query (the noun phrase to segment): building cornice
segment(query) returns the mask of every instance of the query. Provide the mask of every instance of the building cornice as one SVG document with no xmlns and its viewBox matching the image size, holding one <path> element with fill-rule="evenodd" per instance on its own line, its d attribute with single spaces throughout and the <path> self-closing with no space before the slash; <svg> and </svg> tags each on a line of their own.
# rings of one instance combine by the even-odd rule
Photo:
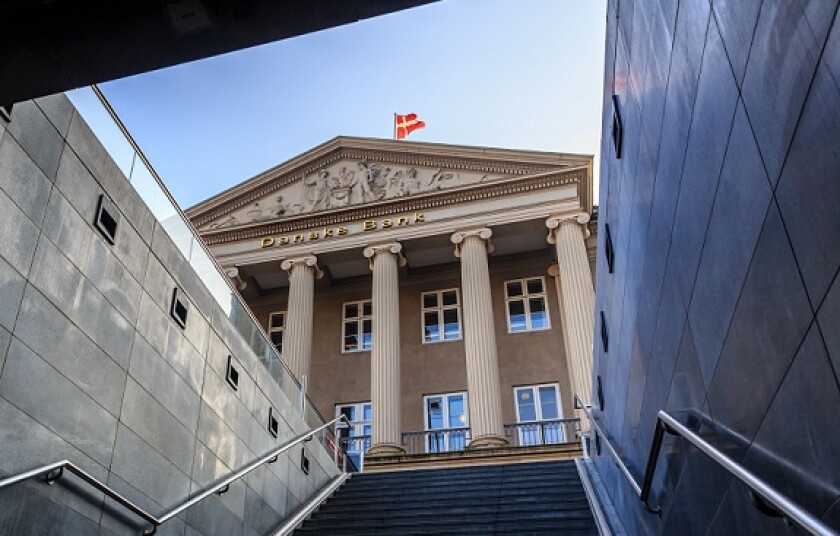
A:
<svg viewBox="0 0 840 536">
<path fill-rule="evenodd" d="M 421 212 L 429 209 L 474 201 L 478 201 L 572 184 L 577 184 L 581 208 L 588 207 L 588 201 L 585 197 L 590 168 L 586 165 L 580 167 L 534 174 L 523 177 L 516 177 L 448 190 L 444 190 L 408 198 L 400 198 L 387 202 L 382 202 L 316 213 L 311 213 L 272 222 L 262 222 L 229 229 L 199 232 L 209 246 L 259 238 L 266 236 L 285 234 L 303 230 L 386 216 L 399 213 Z"/>
</svg>

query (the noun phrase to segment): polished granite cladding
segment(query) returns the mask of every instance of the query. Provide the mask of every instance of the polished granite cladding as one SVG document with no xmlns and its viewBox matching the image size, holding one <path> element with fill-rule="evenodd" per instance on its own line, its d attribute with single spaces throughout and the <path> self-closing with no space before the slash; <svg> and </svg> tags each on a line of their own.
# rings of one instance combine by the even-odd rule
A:
<svg viewBox="0 0 840 536">
<path fill-rule="evenodd" d="M 609 224 L 615 253 L 614 272 L 607 271 L 603 243 L 599 243 L 593 383 L 603 385 L 604 408 L 593 399 L 595 415 L 636 479 L 642 480 L 658 411 L 665 410 L 835 529 L 840 529 L 840 484 L 835 453 L 840 450 L 840 437 L 832 425 L 840 399 L 840 214 L 840 114 L 840 27 L 837 0 L 679 0 L 613 0 L 608 3 L 600 197 L 599 241 Z M 745 486 L 684 441 L 666 435 L 651 493 L 662 514 L 648 514 L 603 447 L 593 463 L 627 532 L 642 534 L 794 534 L 794 528 L 755 509 Z M 623 124 L 622 155 L 617 157 L 612 136 L 613 95 L 617 95 Z M 607 352 L 599 342 L 602 313 L 610 344 Z"/>
<path fill-rule="evenodd" d="M 82 120 L 63 94 L 14 105 L 11 123 L 0 125 L 0 474 L 0 478 L 65 458 L 157 516 L 309 427 L 260 361 L 252 341 L 244 339 Z M 161 526 L 156 534 L 206 536 L 266 534 L 338 471 L 324 448 L 316 441 L 306 444 L 311 469 L 307 476 L 299 468 L 300 447 L 232 485 L 225 495 L 215 496 Z M 136 534 L 148 527 L 143 521 L 70 474 L 51 487 L 35 479 L 0 491 L 0 534 Z M 100 194 L 109 198 L 121 216 L 115 244 L 106 243 L 92 225 Z M 168 314 L 172 292 L 178 286 L 190 309 L 186 329 L 179 328 Z M 233 357 L 241 372 L 237 391 L 225 382 L 228 355 Z M 266 430 L 270 406 L 280 418 L 277 439 Z"/>
</svg>

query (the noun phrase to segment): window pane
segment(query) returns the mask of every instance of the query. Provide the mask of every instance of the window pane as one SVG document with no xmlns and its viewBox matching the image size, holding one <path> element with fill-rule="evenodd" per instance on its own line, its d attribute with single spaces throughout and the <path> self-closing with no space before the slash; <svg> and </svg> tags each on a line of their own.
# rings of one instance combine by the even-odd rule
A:
<svg viewBox="0 0 840 536">
<path fill-rule="evenodd" d="M 355 419 L 355 406 L 341 406 L 339 409 L 341 415 L 345 416 L 349 420 L 347 421 L 353 422 Z"/>
<path fill-rule="evenodd" d="M 543 293 L 543 282 L 541 278 L 531 279 L 527 280 L 527 290 L 529 294 L 536 294 Z"/>
<path fill-rule="evenodd" d="M 362 420 L 367 421 L 371 421 L 372 419 L 372 405 L 370 404 L 364 404 L 363 407 L 363 415 Z"/>
<path fill-rule="evenodd" d="M 457 292 L 453 290 L 451 291 L 447 291 L 442 293 L 442 302 L 444 306 L 453 305 L 457 305 Z"/>
<path fill-rule="evenodd" d="M 443 409 L 443 405 L 441 397 L 435 397 L 427 399 L 427 429 L 431 430 L 434 429 L 440 429 L 444 428 Z"/>
<path fill-rule="evenodd" d="M 271 314 L 270 321 L 270 328 L 278 328 L 283 327 L 284 323 L 284 315 L 281 313 Z"/>
<path fill-rule="evenodd" d="M 506 286 L 507 296 L 510 297 L 521 296 L 523 293 L 522 286 L 521 282 L 517 281 L 507 282 Z"/>
<path fill-rule="evenodd" d="M 359 349 L 358 324 L 355 320 L 350 322 L 345 322 L 344 327 L 345 332 L 344 343 L 344 347 L 345 351 L 355 351 Z"/>
<path fill-rule="evenodd" d="M 372 314 L 372 302 L 370 301 L 367 301 L 363 302 L 363 315 L 366 316 L 371 316 Z"/>
<path fill-rule="evenodd" d="M 455 309 L 451 309 L 443 311 L 444 329 L 444 340 L 455 340 L 460 338 L 460 327 L 458 317 L 458 311 Z"/>
<path fill-rule="evenodd" d="M 530 298 L 529 303 L 532 329 L 540 329 L 548 327 L 548 321 L 545 309 L 545 303 L 544 298 Z"/>
<path fill-rule="evenodd" d="M 423 295 L 423 308 L 432 308 L 437 307 L 437 293 L 428 293 Z"/>
<path fill-rule="evenodd" d="M 363 320 L 362 345 L 362 349 L 367 350 L 372 348 L 372 320 Z"/>
<path fill-rule="evenodd" d="M 283 335 L 283 331 L 278 331 L 280 332 L 272 332 L 270 335 L 271 342 L 276 346 L 278 345 L 282 345 Z"/>
<path fill-rule="evenodd" d="M 516 300 L 508 302 L 510 321 L 510 331 L 514 332 L 525 331 L 527 328 L 525 314 L 524 300 Z"/>
<path fill-rule="evenodd" d="M 344 309 L 344 316 L 347 320 L 347 318 L 354 318 L 359 316 L 358 305 L 354 303 L 349 304 L 345 304 Z"/>
<path fill-rule="evenodd" d="M 370 436 L 371 434 L 372 429 L 371 425 L 364 425 L 363 428 L 363 435 L 366 436 Z"/>
<path fill-rule="evenodd" d="M 541 416 L 543 420 L 551 420 L 559 418 L 558 404 L 555 387 L 551 386 L 540 387 L 539 392 L 541 408 Z"/>
<path fill-rule="evenodd" d="M 466 417 L 464 405 L 464 395 L 454 395 L 448 397 L 449 423 L 449 428 L 461 428 L 466 426 Z"/>
<path fill-rule="evenodd" d="M 438 312 L 427 312 L 423 314 L 424 326 L 424 342 L 432 342 L 441 340 L 441 335 L 439 329 L 439 319 Z"/>
<path fill-rule="evenodd" d="M 517 403 L 519 411 L 519 422 L 536 421 L 536 410 L 533 398 L 533 390 L 530 388 L 525 388 L 521 389 L 517 389 Z"/>
</svg>

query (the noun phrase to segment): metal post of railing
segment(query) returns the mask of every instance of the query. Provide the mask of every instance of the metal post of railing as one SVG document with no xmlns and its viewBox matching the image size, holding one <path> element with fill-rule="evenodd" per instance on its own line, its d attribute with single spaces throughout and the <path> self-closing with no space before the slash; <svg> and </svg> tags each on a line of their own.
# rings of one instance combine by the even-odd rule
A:
<svg viewBox="0 0 840 536">
<path fill-rule="evenodd" d="M 303 374 L 302 376 L 301 374 L 300 389 L 299 406 L 300 412 L 305 421 L 306 398 L 307 384 L 307 375 Z"/>
</svg>

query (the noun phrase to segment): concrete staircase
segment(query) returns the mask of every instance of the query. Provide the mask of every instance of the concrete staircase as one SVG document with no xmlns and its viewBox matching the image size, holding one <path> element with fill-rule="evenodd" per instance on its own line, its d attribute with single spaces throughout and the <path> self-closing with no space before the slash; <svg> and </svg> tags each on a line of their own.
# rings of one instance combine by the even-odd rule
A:
<svg viewBox="0 0 840 536">
<path fill-rule="evenodd" d="M 382 534 L 399 535 L 520 534 L 594 535 L 598 533 L 585 493 L 573 461 L 562 461 L 393 472 L 355 475 L 297 530 L 294 534 L 377 535 Z"/>
</svg>

